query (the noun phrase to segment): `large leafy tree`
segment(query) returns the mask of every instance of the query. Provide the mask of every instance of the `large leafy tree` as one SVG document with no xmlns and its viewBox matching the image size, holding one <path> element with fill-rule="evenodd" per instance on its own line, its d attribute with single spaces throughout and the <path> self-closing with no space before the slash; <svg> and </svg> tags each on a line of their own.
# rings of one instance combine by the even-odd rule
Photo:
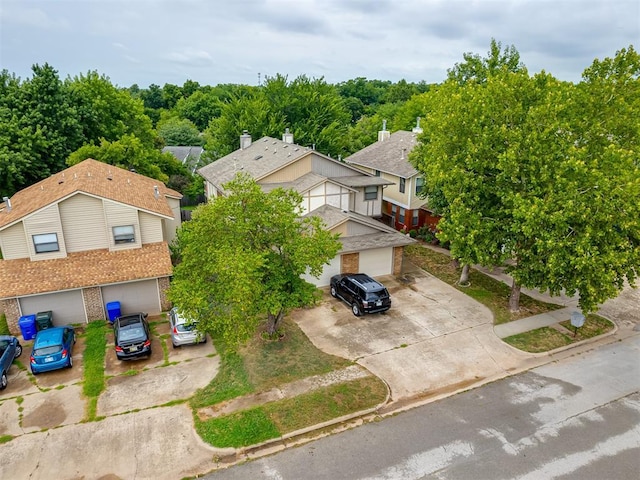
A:
<svg viewBox="0 0 640 480">
<path fill-rule="evenodd" d="M 64 168 L 67 156 L 82 144 L 83 139 L 81 126 L 68 89 L 59 78 L 57 71 L 46 63 L 42 66 L 36 65 L 32 66 L 33 77 L 22 82 L 5 70 L 0 75 L 0 190 L 3 195 L 12 195 L 16 191 L 40 180 Z"/>
<path fill-rule="evenodd" d="M 314 146 L 319 151 L 337 156 L 344 151 L 345 135 L 351 116 L 337 90 L 322 79 L 310 79 L 305 76 L 301 76 L 290 82 L 285 76 L 279 75 L 266 79 L 264 87 L 252 87 L 234 94 L 232 98 L 223 104 L 220 116 L 211 121 L 205 133 L 207 140 L 207 150 L 214 160 L 237 149 L 239 135 L 246 129 L 255 138 L 270 136 L 279 138 L 287 127 L 294 133 L 296 143 L 307 146 Z"/>
<path fill-rule="evenodd" d="M 324 265 L 336 255 L 340 245 L 336 236 L 326 231 L 318 217 L 300 217 L 300 195 L 290 190 L 276 189 L 266 194 L 250 177 L 240 175 L 225 186 L 227 196 L 217 198 L 194 211 L 193 218 L 179 229 L 177 248 L 181 260 L 174 270 L 174 276 L 169 292 L 170 299 L 188 316 L 200 319 L 199 327 L 232 343 L 241 342 L 253 334 L 260 323 L 266 322 L 266 331 L 275 336 L 282 319 L 290 309 L 311 304 L 315 299 L 315 287 L 301 278 L 305 272 L 318 276 Z"/>
<path fill-rule="evenodd" d="M 464 62 L 457 63 L 452 69 L 448 70 L 448 79 L 456 82 L 461 85 L 471 81 L 479 83 L 484 83 L 493 75 L 505 69 L 511 72 L 516 72 L 524 70 L 524 66 L 521 62 L 519 53 L 513 45 L 502 47 L 502 43 L 495 40 L 491 39 L 489 50 L 486 57 L 468 52 L 463 54 Z"/>
<path fill-rule="evenodd" d="M 560 82 L 543 73 L 531 78 L 525 71 L 512 72 L 507 69 L 489 76 L 484 83 L 468 82 L 462 85 L 452 78 L 431 95 L 422 143 L 414 152 L 412 158 L 418 169 L 424 172 L 430 189 L 441 189 L 448 205 L 446 216 L 439 226 L 441 239 L 450 241 L 452 254 L 467 264 L 500 265 L 509 260 L 509 269 L 514 279 L 510 304 L 513 311 L 518 308 L 520 286 L 579 295 L 583 312 L 594 311 L 599 303 L 617 294 L 625 280 L 634 281 L 639 263 L 640 216 L 638 206 L 640 179 L 637 158 L 637 126 L 629 129 L 638 100 L 638 55 L 631 51 L 603 64 L 598 62 L 586 73 L 584 82 L 577 86 Z"/>
<path fill-rule="evenodd" d="M 190 121 L 186 119 L 180 119 L 176 117 L 173 117 L 166 120 L 161 120 L 158 124 L 157 130 L 159 135 L 163 140 L 166 145 L 176 146 L 185 145 L 203 145 L 203 140 L 196 126 Z"/>
<path fill-rule="evenodd" d="M 152 122 L 145 113 L 143 104 L 141 100 L 133 98 L 129 91 L 120 89 L 113 85 L 108 77 L 99 74 L 95 71 L 90 71 L 85 75 L 81 74 L 65 82 L 71 93 L 71 97 L 78 113 L 78 118 L 83 129 L 84 143 L 98 142 L 103 138 L 109 141 L 116 141 L 125 135 L 136 135 L 145 145 L 152 146 L 157 145 L 157 136 L 153 130 Z"/>
</svg>

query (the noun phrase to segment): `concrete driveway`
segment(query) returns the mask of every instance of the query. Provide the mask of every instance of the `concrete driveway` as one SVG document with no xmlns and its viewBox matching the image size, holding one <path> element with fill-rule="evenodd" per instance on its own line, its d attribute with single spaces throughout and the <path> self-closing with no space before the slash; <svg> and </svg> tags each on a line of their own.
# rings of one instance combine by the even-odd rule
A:
<svg viewBox="0 0 640 480">
<path fill-rule="evenodd" d="M 155 334 L 152 342 L 153 354 L 151 358 L 128 362 L 118 362 L 109 336 L 105 364 L 106 388 L 97 401 L 97 415 L 103 420 L 84 423 L 89 401 L 82 393 L 84 339 L 80 336 L 74 350 L 74 367 L 33 376 L 14 365 L 10 371 L 8 388 L 0 393 L 0 434 L 16 437 L 0 446 L 0 457 L 11 460 L 0 462 L 0 478 L 14 479 L 85 478 L 134 478 L 139 479 L 180 478 L 208 470 L 212 460 L 220 451 L 204 443 L 195 432 L 191 409 L 185 404 L 154 408 L 191 397 L 196 390 L 208 384 L 218 372 L 219 359 L 211 342 L 173 349 L 170 343 L 168 322 L 154 324 Z M 27 342 L 19 362 L 27 368 L 31 347 Z"/>
<path fill-rule="evenodd" d="M 393 304 L 389 312 L 355 317 L 345 303 L 326 294 L 323 302 L 317 308 L 295 312 L 294 319 L 317 347 L 326 352 L 357 362 L 388 383 L 394 401 L 401 401 L 420 396 L 442 394 L 489 378 L 505 376 L 504 366 L 528 357 L 503 343 L 493 332 L 493 316 L 487 308 L 454 288 L 423 271 L 414 271 L 405 285 L 393 277 L 384 277 L 380 279 L 390 291 Z"/>
</svg>

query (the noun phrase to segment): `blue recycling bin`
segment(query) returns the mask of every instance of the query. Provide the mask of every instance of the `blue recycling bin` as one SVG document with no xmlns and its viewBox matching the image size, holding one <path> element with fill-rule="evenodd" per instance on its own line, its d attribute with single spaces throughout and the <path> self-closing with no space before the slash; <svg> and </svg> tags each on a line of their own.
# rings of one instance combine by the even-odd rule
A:
<svg viewBox="0 0 640 480">
<path fill-rule="evenodd" d="M 27 341 L 35 338 L 37 330 L 36 329 L 36 314 L 28 315 L 19 317 L 19 326 L 24 340 Z"/>
<path fill-rule="evenodd" d="M 110 323 L 113 323 L 117 317 L 121 316 L 121 306 L 119 301 L 113 301 L 115 302 L 110 302 L 106 304 L 107 315 Z"/>
</svg>

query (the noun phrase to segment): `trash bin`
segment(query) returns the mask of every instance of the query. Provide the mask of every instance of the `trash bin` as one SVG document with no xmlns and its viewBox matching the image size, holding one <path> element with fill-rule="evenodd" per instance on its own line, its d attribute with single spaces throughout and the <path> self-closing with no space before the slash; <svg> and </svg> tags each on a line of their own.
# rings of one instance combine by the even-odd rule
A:
<svg viewBox="0 0 640 480">
<path fill-rule="evenodd" d="M 27 315 L 19 317 L 19 326 L 24 340 L 27 341 L 35 338 L 36 334 L 36 315 Z"/>
<path fill-rule="evenodd" d="M 52 311 L 37 312 L 35 319 L 36 323 L 36 327 L 38 331 L 53 327 L 52 316 L 53 318 Z"/>
<path fill-rule="evenodd" d="M 113 301 L 115 302 L 110 302 L 106 304 L 107 315 L 110 323 L 113 323 L 117 317 L 121 316 L 121 309 L 120 302 L 118 301 Z"/>
</svg>

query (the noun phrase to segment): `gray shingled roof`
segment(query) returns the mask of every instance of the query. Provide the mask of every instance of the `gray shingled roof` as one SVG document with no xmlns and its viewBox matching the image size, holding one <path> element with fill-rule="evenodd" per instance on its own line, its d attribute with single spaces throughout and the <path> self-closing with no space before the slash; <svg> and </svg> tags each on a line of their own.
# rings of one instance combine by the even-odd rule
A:
<svg viewBox="0 0 640 480">
<path fill-rule="evenodd" d="M 305 216 L 317 216 L 321 218 L 329 230 L 346 221 L 353 221 L 370 226 L 379 231 L 376 233 L 353 236 L 340 237 L 339 239 L 342 244 L 341 253 L 345 253 L 370 249 L 394 246 L 405 246 L 416 242 L 415 240 L 372 218 L 352 212 L 345 212 L 335 207 L 328 205 L 324 205 L 309 213 Z"/>
<path fill-rule="evenodd" d="M 378 141 L 368 146 L 348 157 L 344 159 L 346 163 L 362 166 L 401 177 L 405 178 L 409 178 L 419 173 L 408 161 L 408 154 L 417 144 L 417 134 L 406 131 L 398 131 L 391 134 L 390 137 L 383 141 Z"/>
<path fill-rule="evenodd" d="M 352 188 L 357 187 L 363 187 L 375 185 L 377 186 L 384 185 L 391 185 L 395 182 L 379 177 L 375 176 L 353 175 L 355 176 L 333 177 L 332 176 L 331 180 L 344 186 Z"/>
<path fill-rule="evenodd" d="M 356 168 L 322 154 L 314 150 L 295 144 L 290 144 L 271 137 L 262 137 L 244 149 L 240 149 L 197 170 L 206 180 L 220 189 L 226 183 L 232 180 L 238 172 L 245 172 L 259 182 L 264 177 L 286 166 L 295 162 L 308 155 L 315 154 L 329 161 L 339 163 L 345 167 L 353 170 L 354 176 L 359 178 L 360 186 L 368 185 L 366 178 L 373 178 L 359 172 Z M 373 185 L 381 185 L 380 179 L 371 181 Z"/>
<path fill-rule="evenodd" d="M 314 187 L 327 181 L 327 178 L 312 172 L 310 172 L 290 182 L 274 183 L 264 183 L 260 185 L 264 192 L 269 192 L 277 188 L 281 188 L 289 190 L 292 189 L 299 193 L 303 193 L 306 192 Z"/>
<path fill-rule="evenodd" d="M 315 151 L 295 144 L 289 144 L 271 137 L 263 137 L 244 149 L 240 149 L 197 170 L 206 180 L 220 188 L 226 183 L 232 180 L 238 172 L 245 172 L 258 181 L 263 177 Z"/>
</svg>

